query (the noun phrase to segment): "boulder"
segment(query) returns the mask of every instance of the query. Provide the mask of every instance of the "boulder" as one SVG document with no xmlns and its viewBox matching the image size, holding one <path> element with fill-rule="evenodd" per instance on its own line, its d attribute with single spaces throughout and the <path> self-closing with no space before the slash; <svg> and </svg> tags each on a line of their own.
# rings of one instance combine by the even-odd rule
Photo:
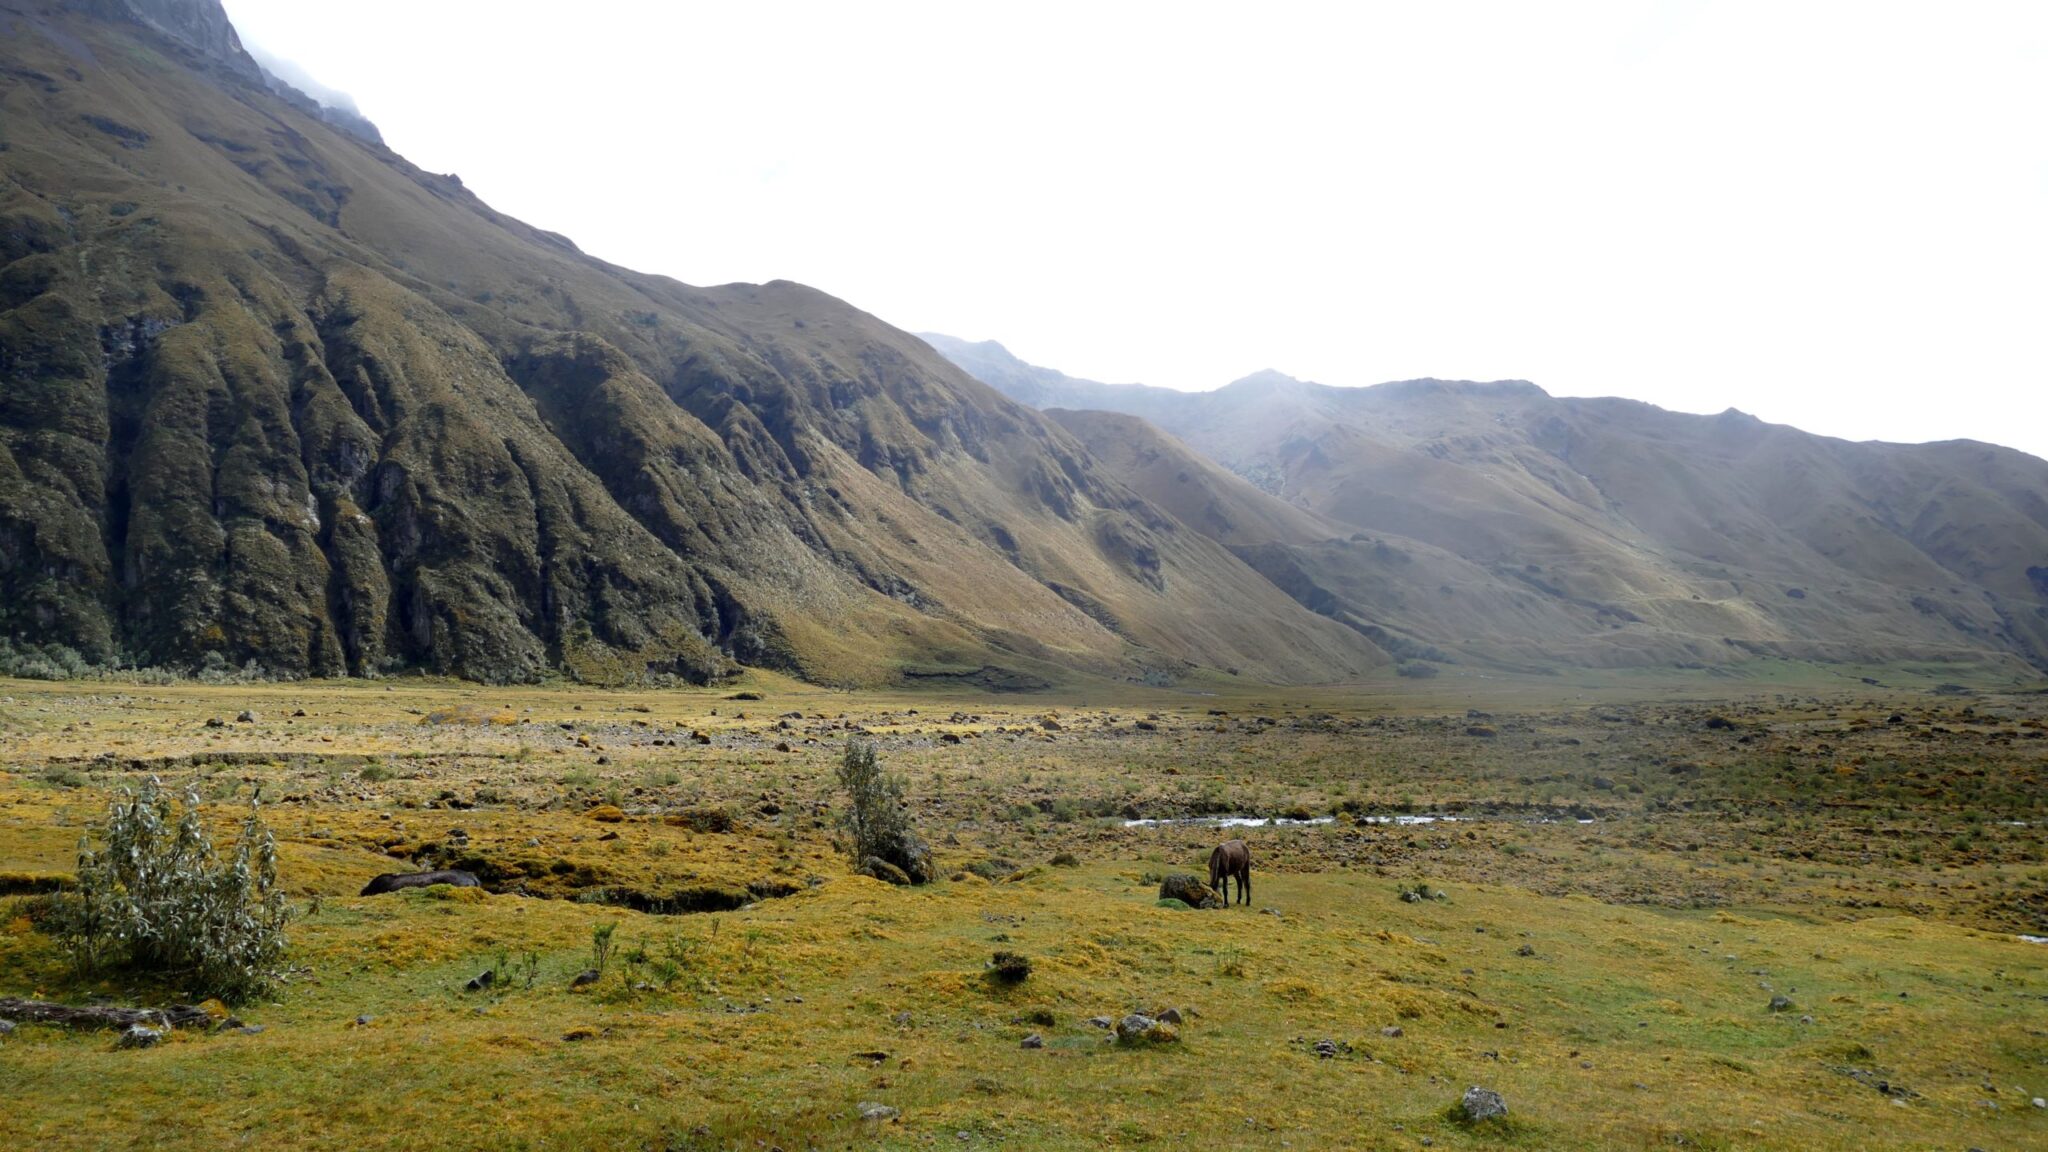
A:
<svg viewBox="0 0 2048 1152">
<path fill-rule="evenodd" d="M 857 871 L 861 874 L 898 886 L 908 886 L 913 883 L 912 879 L 903 869 L 888 861 L 875 856 L 869 856 L 862 860 Z"/>
<path fill-rule="evenodd" d="M 1159 891 L 1160 899 L 1178 899 L 1190 907 L 1201 909 L 1223 907 L 1219 894 L 1198 876 L 1183 873 L 1167 875 L 1162 882 Z"/>
<path fill-rule="evenodd" d="M 1160 1044 L 1177 1042 L 1179 1038 L 1178 1030 L 1171 1025 L 1139 1013 L 1131 1013 L 1119 1020 L 1114 1027 L 1118 1042 L 1125 1044 Z"/>
<path fill-rule="evenodd" d="M 140 1024 L 129 1025 L 117 1042 L 117 1047 L 123 1049 L 136 1049 L 152 1047 L 160 1043 L 165 1038 L 165 1033 Z"/>
<path fill-rule="evenodd" d="M 1505 1118 L 1508 1114 L 1508 1109 L 1501 1095 L 1497 1092 L 1483 1087 L 1474 1086 L 1467 1089 L 1459 1103 L 1459 1114 L 1467 1123 L 1479 1123 Z"/>
</svg>

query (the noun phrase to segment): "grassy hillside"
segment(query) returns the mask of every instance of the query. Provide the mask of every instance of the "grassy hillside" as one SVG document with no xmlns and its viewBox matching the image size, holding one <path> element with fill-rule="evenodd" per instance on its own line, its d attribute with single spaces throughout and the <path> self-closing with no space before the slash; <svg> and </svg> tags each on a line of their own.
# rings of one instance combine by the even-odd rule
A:
<svg viewBox="0 0 2048 1152">
<path fill-rule="evenodd" d="M 1061 415 L 1072 428 L 1089 423 L 1089 448 L 1129 484 L 1219 538 L 1305 605 L 1366 631 L 1399 654 L 1436 653 L 1508 667 L 1720 665 L 1768 655 L 1812 661 L 2001 661 L 2019 675 L 2048 666 L 2048 462 L 1983 443 L 1857 444 L 1818 437 L 1731 412 L 1711 417 L 1680 415 L 1626 400 L 1555 399 L 1529 383 L 1416 381 L 1340 390 L 1264 372 L 1208 394 L 1092 384 L 1018 363 L 998 346 L 934 339 L 939 350 L 1022 398 L 1129 413 L 1158 426 Z M 1204 472 L 1189 455 L 1221 465 L 1232 477 Z"/>
<path fill-rule="evenodd" d="M 500 682 L 560 672 L 603 684 L 666 676 L 702 682 L 752 663 L 831 682 L 886 683 L 906 668 L 1043 683 L 1081 675 L 1173 678 L 1203 667 L 1286 681 L 1353 678 L 1386 663 L 1369 642 L 1294 605 L 1227 551 L 1101 473 L 1062 428 L 960 373 L 920 341 L 823 294 L 790 283 L 701 289 L 593 261 L 568 241 L 497 214 L 450 176 L 427 173 L 265 84 L 211 0 L 0 4 L 0 365 L 0 632 L 16 644 L 65 645 L 98 662 L 243 664 L 290 676 L 424 669 Z"/>
</svg>

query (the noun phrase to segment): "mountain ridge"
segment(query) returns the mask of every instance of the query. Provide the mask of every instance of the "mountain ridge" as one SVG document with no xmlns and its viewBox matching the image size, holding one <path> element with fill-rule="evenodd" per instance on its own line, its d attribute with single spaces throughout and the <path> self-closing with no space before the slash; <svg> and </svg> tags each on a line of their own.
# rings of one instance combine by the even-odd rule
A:
<svg viewBox="0 0 2048 1152">
<path fill-rule="evenodd" d="M 1837 661 L 1974 660 L 2048 670 L 2048 461 L 1975 440 L 1906 445 L 1822 438 L 1732 410 L 1700 417 L 1621 398 L 1556 398 L 1528 381 L 1400 381 L 1363 388 L 1333 388 L 1265 372 L 1201 393 L 1090 382 L 1021 363 L 999 346 L 934 337 L 934 347 L 997 386 L 1074 411 L 1097 409 L 1139 417 L 1151 429 L 1090 427 L 1088 416 L 1061 416 L 1137 490 L 1172 508 L 1157 460 L 1178 450 L 1201 458 L 1282 504 L 1348 528 L 1319 542 L 1218 533 L 1238 554 L 1309 608 L 1346 622 L 1395 652 L 1423 650 L 1525 670 L 1579 664 L 1725 664 L 1764 655 Z"/>
<path fill-rule="evenodd" d="M 564 674 L 604 684 L 667 676 L 703 681 L 757 663 L 833 684 L 887 683 L 909 672 L 1029 685 L 1085 675 L 1167 681 L 1229 670 L 1279 682 L 1357 678 L 1388 663 L 1372 644 L 1296 606 L 1233 555 L 1100 472 L 1063 428 L 952 367 L 922 342 L 826 294 L 787 282 L 702 288 L 614 266 L 491 208 L 453 176 L 424 172 L 373 139 L 281 95 L 247 59 L 215 0 L 5 0 L 0 106 L 0 341 L 0 634 L 16 645 L 63 645 L 96 662 L 259 664 L 277 675 L 377 675 L 412 669 L 507 682 Z"/>
</svg>

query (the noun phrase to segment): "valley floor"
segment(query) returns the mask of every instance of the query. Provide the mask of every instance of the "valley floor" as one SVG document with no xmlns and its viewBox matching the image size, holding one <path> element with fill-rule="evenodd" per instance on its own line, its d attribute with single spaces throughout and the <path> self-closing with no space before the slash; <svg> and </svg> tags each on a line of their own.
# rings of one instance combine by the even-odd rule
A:
<svg viewBox="0 0 2048 1152">
<path fill-rule="evenodd" d="M 181 988 L 71 971 L 37 914 L 114 790 L 150 774 L 197 790 L 224 832 L 259 788 L 295 902 L 290 977 L 271 997 L 234 1009 L 260 1033 L 185 1031 L 147 1051 L 116 1051 L 111 1035 L 24 1025 L 0 1039 L 0 1147 L 671 1148 L 1207 1146 L 1233 1148 L 2021 1148 L 2047 1145 L 2048 947 L 2021 938 L 2048 934 L 2048 696 L 1791 685 L 1398 686 L 1385 692 L 1198 697 L 1135 689 L 1111 699 L 850 695 L 764 678 L 713 691 L 625 693 L 421 682 L 228 686 L 0 683 L 0 996 L 155 1004 L 185 999 Z M 833 768 L 848 736 L 870 738 L 899 773 L 946 879 L 910 890 L 851 875 L 835 843 Z M 1160 876 L 1199 868 L 1224 816 L 1307 821 L 1237 828 L 1258 860 L 1252 907 L 1199 911 L 1159 904 Z M 490 892 L 436 889 L 358 898 L 369 876 L 416 865 L 477 870 Z M 1186 1016 L 1178 1044 L 1125 1049 L 1089 1020 L 1172 1007 Z M 1474 1084 L 1503 1094 L 1508 1121 L 1468 1128 L 1451 1107 Z M 572 988 L 607 924 L 617 944 L 597 984 Z M 988 972 L 996 950 L 1029 957 L 1030 976 L 1010 987 Z"/>
</svg>

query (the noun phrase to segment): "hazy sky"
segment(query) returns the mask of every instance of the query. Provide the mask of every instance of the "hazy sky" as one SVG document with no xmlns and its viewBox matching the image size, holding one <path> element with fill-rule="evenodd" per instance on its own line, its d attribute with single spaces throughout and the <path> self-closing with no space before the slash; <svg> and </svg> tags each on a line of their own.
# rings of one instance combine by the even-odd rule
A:
<svg viewBox="0 0 2048 1152">
<path fill-rule="evenodd" d="M 699 284 L 791 278 L 817 286 L 905 328 L 1000 340 L 1026 359 L 1097 379 L 1205 389 L 1264 367 L 1340 386 L 1422 376 L 1531 379 L 1557 395 L 1619 394 L 1690 412 L 1729 408 L 1847 438 L 1995 440 L 2048 456 L 2048 3 L 1404 3 L 1398 4 L 680 3 L 355 0 L 345 9 L 293 0 L 225 0 L 243 35 L 352 96 L 394 148 L 429 170 L 455 172 L 488 202 L 612 261 Z"/>
</svg>

